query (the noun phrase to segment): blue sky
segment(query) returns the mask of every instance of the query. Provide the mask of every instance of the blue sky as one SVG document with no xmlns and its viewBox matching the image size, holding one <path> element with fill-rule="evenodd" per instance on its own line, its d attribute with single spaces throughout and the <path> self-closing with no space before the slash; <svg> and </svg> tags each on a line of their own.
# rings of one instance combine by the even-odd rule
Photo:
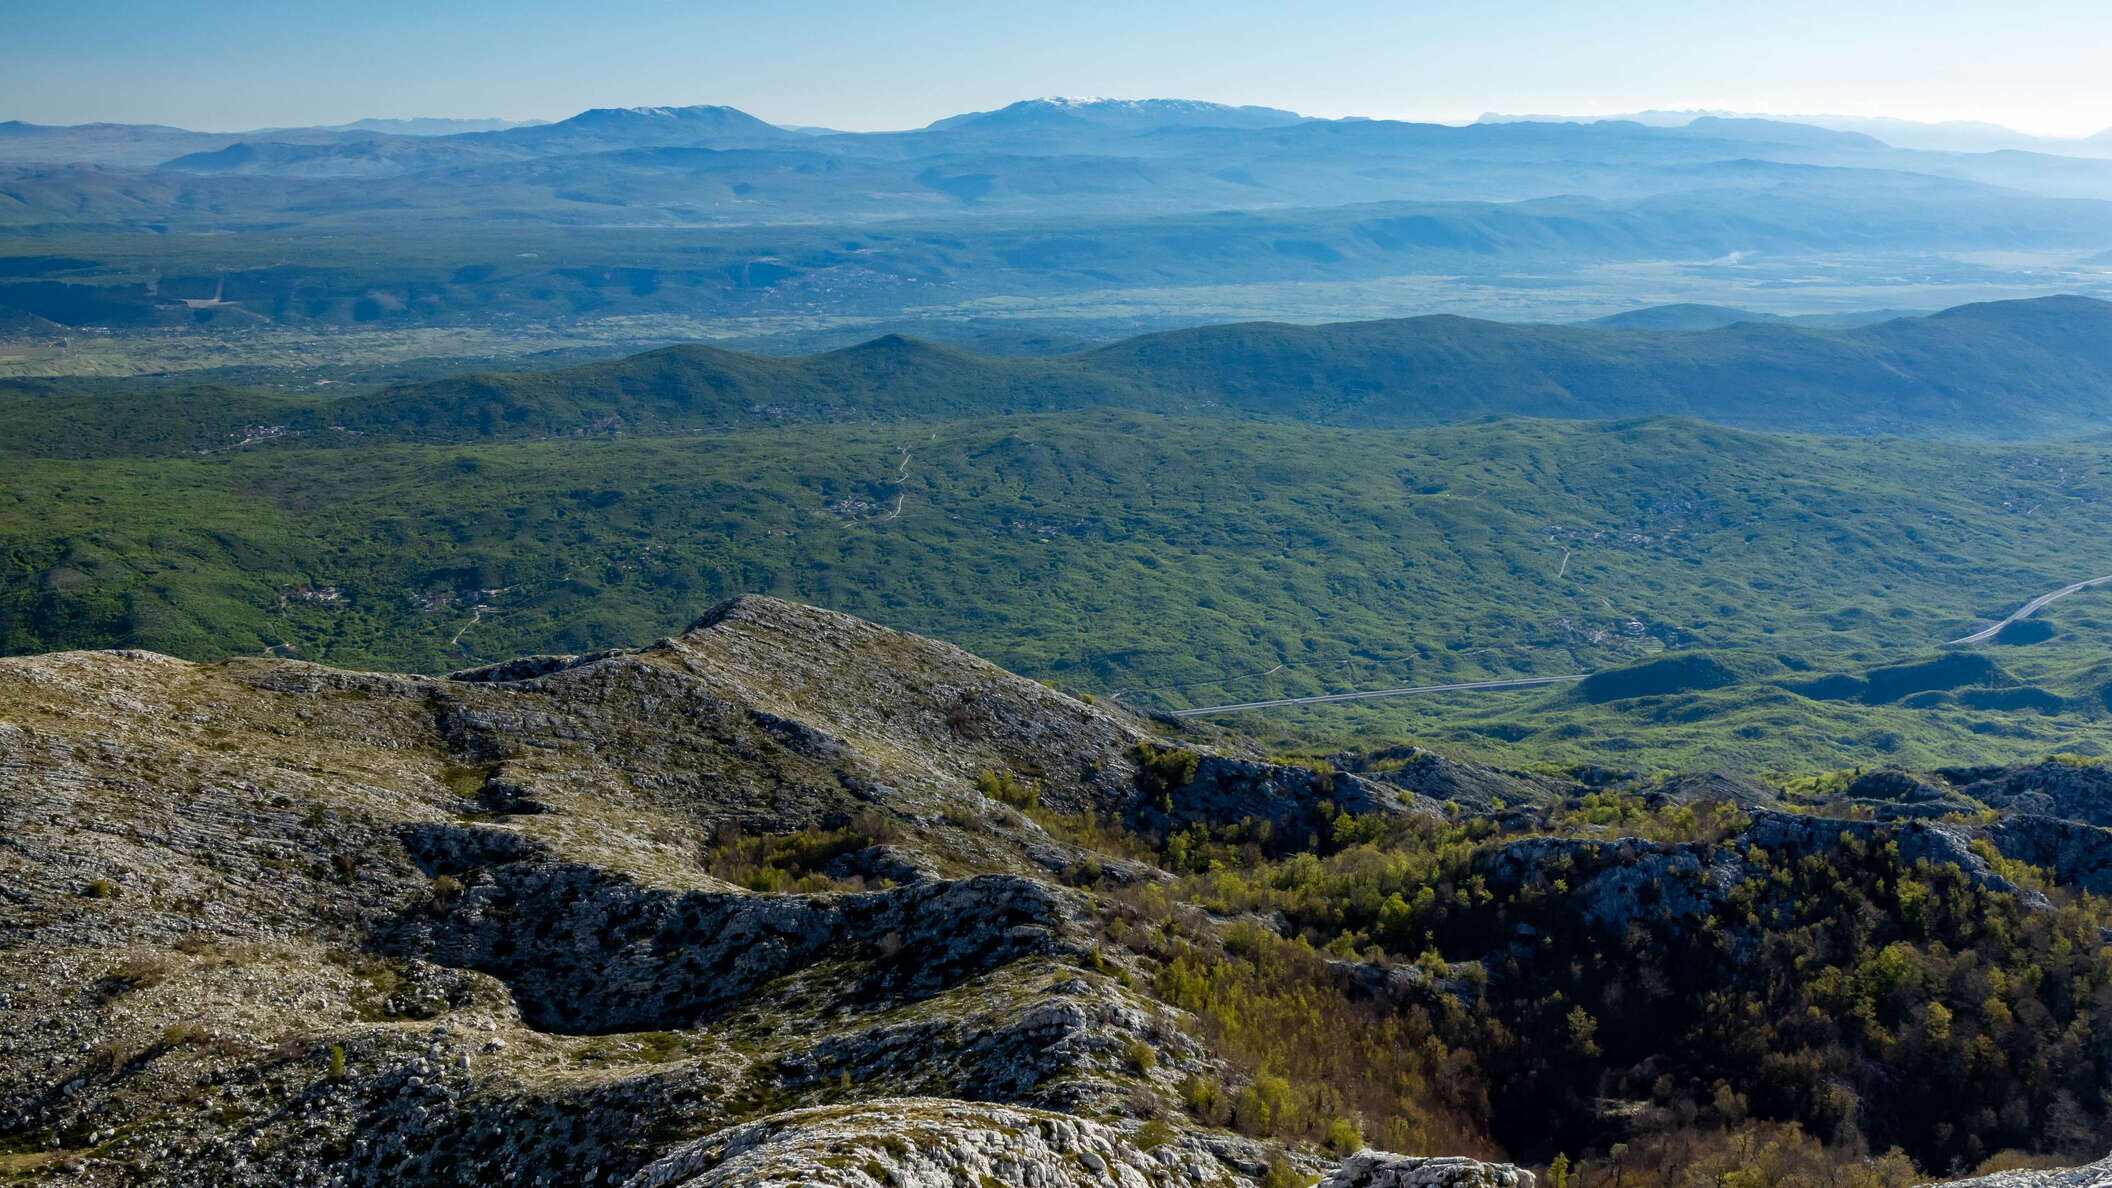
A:
<svg viewBox="0 0 2112 1188">
<path fill-rule="evenodd" d="M 1791 113 L 1887 114 L 1920 119 L 1985 119 L 2038 131 L 2082 134 L 2112 125 L 2112 3 L 2107 0 L 1781 0 L 1766 4 L 1701 0 L 1456 0 L 1446 3 L 1044 0 L 1033 4 L 820 0 L 734 3 L 440 0 L 321 4 L 229 0 L 0 0 L 0 116 L 50 124 L 108 120 L 220 129 L 414 115 L 559 118 L 591 105 L 729 103 L 776 122 L 890 129 L 1034 95 L 1174 96 L 1269 104 L 1317 114 L 1465 121 L 1485 110 L 1594 114 L 1650 107 L 1712 107 Z"/>
</svg>

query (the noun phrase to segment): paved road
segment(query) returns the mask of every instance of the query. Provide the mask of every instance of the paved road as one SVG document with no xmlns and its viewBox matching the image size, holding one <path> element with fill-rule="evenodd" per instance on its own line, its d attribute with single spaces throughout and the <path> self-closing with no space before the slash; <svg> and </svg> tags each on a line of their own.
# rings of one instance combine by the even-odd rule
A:
<svg viewBox="0 0 2112 1188">
<path fill-rule="evenodd" d="M 2027 618 L 2054 601 L 2084 589 L 2112 582 L 2112 574 L 2075 583 L 2033 599 L 2006 618 L 1982 630 L 1949 642 L 1953 645 L 1979 643 L 1990 639 L 2010 624 Z"/>
<path fill-rule="evenodd" d="M 1591 674 L 1581 674 L 1497 680 L 1387 689 L 1260 701 L 1171 711 L 1176 717 L 1189 717 L 1299 705 L 1329 703 L 1415 694 L 1468 690 L 1519 688 L 1582 680 Z"/>
</svg>

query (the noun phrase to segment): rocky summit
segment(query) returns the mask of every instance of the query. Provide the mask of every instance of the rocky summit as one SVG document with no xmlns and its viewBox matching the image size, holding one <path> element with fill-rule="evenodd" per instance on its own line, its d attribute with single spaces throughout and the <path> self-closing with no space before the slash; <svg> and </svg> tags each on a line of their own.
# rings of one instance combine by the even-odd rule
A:
<svg viewBox="0 0 2112 1188">
<path fill-rule="evenodd" d="M 198 664 L 140 651 L 70 652 L 0 661 L 0 1182 L 187 1185 L 1065 1186 L 1324 1185 L 1328 1188 L 1565 1188 L 1587 1120 L 1666 1175 L 1703 1156 L 1669 1154 L 1664 1128 L 1775 1119 L 1786 1152 L 1827 1124 L 1868 1185 L 1907 1182 L 1919 1131 L 1856 1126 L 1897 1103 L 1881 1079 L 1850 1102 L 1792 1100 L 1719 1077 L 1698 1123 L 1681 1061 L 1560 998 L 1549 1023 L 1572 1062 L 1635 1055 L 1640 1070 L 1533 1109 L 1507 1097 L 1500 1073 L 1538 1022 L 1504 1014 L 1518 988 L 1583 952 L 1626 944 L 1692 954 L 1634 995 L 1746 994 L 1749 959 L 1803 924 L 1772 894 L 1836 858 L 1931 881 L 1948 903 L 2051 938 L 2112 867 L 2099 773 L 2072 765 L 1903 774 L 1828 795 L 1719 774 L 1665 784 L 1595 772 L 1500 772 L 1417 750 L 1273 760 L 1245 738 L 1048 689 L 947 645 L 806 606 L 749 596 L 721 604 L 684 633 L 636 650 L 525 658 L 437 677 L 348 672 L 277 658 Z M 1259 892 L 1322 885 L 1356 866 L 1374 925 L 1338 928 Z M 1386 838 L 1429 840 L 1431 895 L 1386 898 Z M 2057 1113 L 2021 1116 L 2066 1151 L 2102 1137 L 2087 1101 L 2056 1084 Z M 2006 1039 L 2022 1059 L 2051 1058 L 2068 1002 L 2048 1002 L 2049 1040 Z M 2101 1183 L 2080 1172 L 2001 1172 L 1989 1185 Z M 1339 1057 L 1299 1029 L 1307 1019 L 1364 1044 Z M 1917 1034 L 1933 1044 L 1968 1024 L 1923 1008 Z M 1521 1064 L 1516 1085 L 1551 1094 L 1554 1072 Z M 1393 935 L 1430 938 L 1422 956 L 1382 948 Z"/>
<path fill-rule="evenodd" d="M 988 793 L 989 772 L 1031 773 L 1040 804 L 1115 817 L 1138 809 L 1140 748 L 1184 728 L 1086 704 L 937 643 L 802 606 L 747 597 L 722 605 L 685 634 L 637 651 L 526 659 L 438 678 L 349 673 L 275 659 L 196 665 L 144 652 L 71 653 L 0 661 L 5 982 L 0 1115 L 10 1174 L 111 1183 L 765 1183 L 835 1167 L 836 1183 L 951 1183 L 972 1171 L 1004 1183 L 1245 1183 L 1271 1166 L 1272 1151 L 1242 1136 L 1186 1133 L 1139 1147 L 1134 1103 L 1193 1074 L 1229 1071 L 1188 1036 L 1181 1014 L 1124 985 L 1125 962 L 1096 945 L 1097 909 L 1059 876 L 1097 859 Z M 1225 750 L 1153 814 L 1291 813 L 1315 776 Z M 725 867 L 744 837 L 810 837 L 814 868 L 781 894 L 752 891 Z M 1115 878 L 1165 877 L 1108 857 Z M 1374 806 L 1411 799 L 1373 786 Z"/>
</svg>

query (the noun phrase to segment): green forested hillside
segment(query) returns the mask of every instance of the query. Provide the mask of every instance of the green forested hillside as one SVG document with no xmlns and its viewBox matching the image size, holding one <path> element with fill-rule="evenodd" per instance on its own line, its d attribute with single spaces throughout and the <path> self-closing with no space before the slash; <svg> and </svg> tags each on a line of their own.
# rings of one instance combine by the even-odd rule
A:
<svg viewBox="0 0 2112 1188">
<path fill-rule="evenodd" d="M 1643 764 L 1671 755 L 1794 768 L 1887 750 L 1937 761 L 2112 744 L 2099 688 L 2112 674 L 2089 593 L 2054 608 L 2054 640 L 1989 650 L 1999 669 L 1885 699 L 1867 698 L 1869 671 L 1919 657 L 2039 592 L 2112 569 L 2101 529 L 2112 464 L 2089 446 L 1979 446 L 1763 436 L 1676 420 L 1606 425 L 1512 420 L 1415 431 L 1341 430 L 1101 412 L 942 424 L 803 427 L 686 439 L 245 451 L 199 459 L 13 462 L 0 482 L 0 638 L 9 652 L 131 644 L 200 657 L 279 650 L 330 663 L 441 670 L 512 653 L 589 649 L 673 631 L 720 597 L 746 590 L 799 598 L 962 642 L 1025 672 L 1144 706 L 1177 707 L 1395 684 L 1612 669 L 1669 651 L 1709 650 L 1737 679 L 1328 707 L 1282 716 L 1306 736 L 1437 735 L 1492 753 Z M 2041 691 L 1992 700 L 1967 693 L 1997 686 Z"/>
<path fill-rule="evenodd" d="M 1442 424 L 1491 415 L 1588 419 L 1678 415 L 1767 430 L 1980 438 L 2112 428 L 2112 304 L 2076 297 L 1976 305 L 1841 331 L 1749 322 L 1703 331 L 1637 331 L 1505 324 L 1446 316 L 1317 326 L 1253 323 L 1159 333 L 1069 355 L 993 359 L 893 335 L 830 353 L 785 359 L 690 345 L 556 370 L 446 378 L 322 402 L 207 389 L 144 405 L 77 385 L 16 383 L 0 393 L 0 428 L 14 450 L 56 454 L 191 453 L 272 432 L 309 444 L 348 445 L 378 440 L 464 442 L 631 432 L 689 432 L 799 422 L 925 420 L 1100 407 L 1384 428 Z"/>
<path fill-rule="evenodd" d="M 1260 323 L 1166 332 L 1064 357 L 988 359 L 894 336 L 824 355 L 782 360 L 686 346 L 630 359 L 518 376 L 476 376 L 403 387 L 319 410 L 302 423 L 344 425 L 366 433 L 459 440 L 568 433 L 619 424 L 646 429 L 701 428 L 791 420 L 888 419 L 983 415 L 1103 405 L 1160 411 L 1289 418 L 1341 425 L 1414 426 L 1501 415 L 1579 418 L 1687 415 L 1750 428 L 1934 436 L 2001 436 L 2112 423 L 2112 305 L 2079 297 L 1972 306 L 1840 332 L 1752 323 L 1699 332 L 1648 332 L 1512 325 L 1446 316 L 1308 327 Z"/>
</svg>

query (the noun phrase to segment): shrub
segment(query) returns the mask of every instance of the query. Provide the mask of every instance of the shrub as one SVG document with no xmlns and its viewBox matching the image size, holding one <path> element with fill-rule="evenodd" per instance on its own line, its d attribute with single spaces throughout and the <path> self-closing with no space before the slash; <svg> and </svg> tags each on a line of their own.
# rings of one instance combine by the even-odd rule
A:
<svg viewBox="0 0 2112 1188">
<path fill-rule="evenodd" d="M 464 885 L 452 875 L 442 874 L 433 879 L 428 888 L 430 897 L 435 906 L 444 909 L 452 905 L 463 893 L 465 889 Z"/>
<path fill-rule="evenodd" d="M 1131 1141 L 1138 1149 L 1148 1151 L 1172 1142 L 1176 1136 L 1171 1126 L 1161 1119 L 1149 1119 L 1131 1137 Z"/>
<path fill-rule="evenodd" d="M 166 956 L 159 954 L 143 954 L 130 957 L 108 971 L 105 978 L 105 988 L 109 997 L 151 988 L 162 983 L 173 970 L 173 964 Z"/>
<path fill-rule="evenodd" d="M 1201 759 L 1196 752 L 1183 748 L 1161 746 L 1148 741 L 1138 741 L 1130 752 L 1138 767 L 1136 783 L 1147 795 L 1158 796 L 1169 795 L 1192 781 L 1198 771 Z"/>
<path fill-rule="evenodd" d="M 1261 1188 L 1300 1188 L 1312 1182 L 1312 1177 L 1303 1175 L 1286 1159 L 1279 1155 L 1268 1167 L 1261 1181 Z"/>
<path fill-rule="evenodd" d="M 1128 1062 L 1138 1073 L 1148 1073 L 1156 1066 L 1156 1052 L 1149 1043 L 1138 1037 L 1131 1037 L 1125 1047 L 1125 1054 Z"/>
</svg>

